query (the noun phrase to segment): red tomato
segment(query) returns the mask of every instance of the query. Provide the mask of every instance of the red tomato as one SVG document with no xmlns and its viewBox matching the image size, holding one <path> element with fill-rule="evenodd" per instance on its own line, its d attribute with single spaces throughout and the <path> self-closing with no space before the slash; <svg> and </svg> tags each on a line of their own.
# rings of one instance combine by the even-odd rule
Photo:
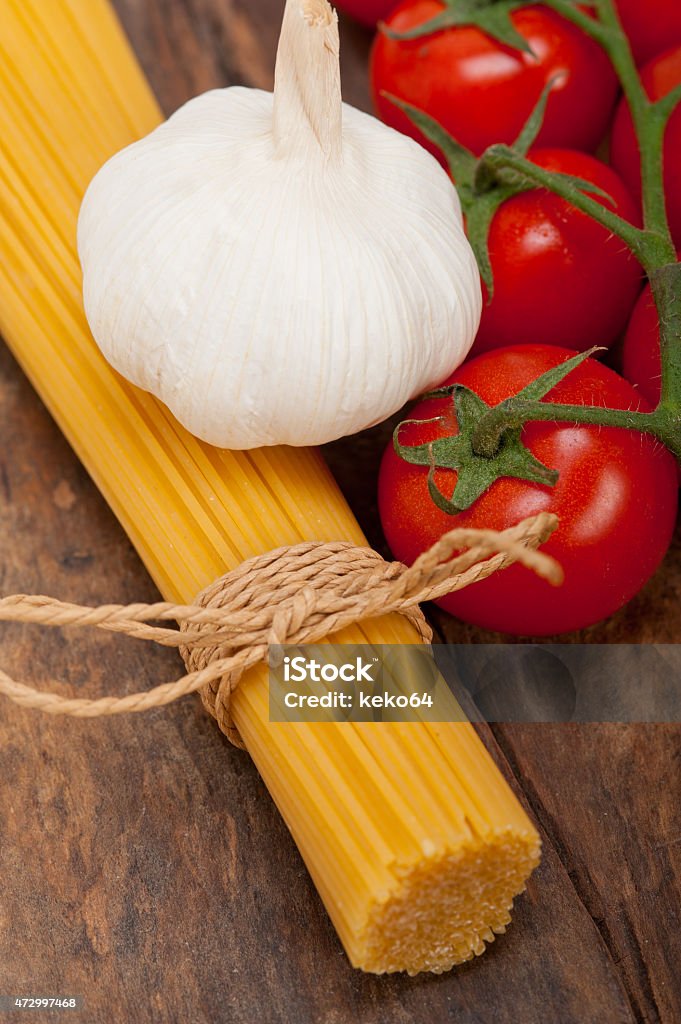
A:
<svg viewBox="0 0 681 1024">
<path fill-rule="evenodd" d="M 538 459 L 561 474 L 554 489 L 512 478 L 501 478 L 466 511 L 451 517 L 438 509 L 428 494 L 426 467 L 410 465 L 396 455 L 391 444 L 384 454 L 379 477 L 379 508 L 385 535 L 395 557 L 408 564 L 449 530 L 457 526 L 505 529 L 545 509 L 560 516 L 560 526 L 543 549 L 561 562 L 566 576 L 563 586 L 557 589 L 517 565 L 437 602 L 456 617 L 484 628 L 528 636 L 545 636 L 580 629 L 609 616 L 631 599 L 657 569 L 671 541 L 677 509 L 677 472 L 675 458 L 652 437 L 623 429 L 533 422 L 524 428 L 523 440 Z M 533 379 L 575 354 L 553 346 L 529 345 L 500 349 L 467 362 L 450 379 L 474 390 L 492 406 L 517 393 Z M 565 378 L 548 396 L 549 400 L 572 404 L 605 404 L 617 408 L 638 408 L 642 401 L 635 388 L 597 360 L 589 359 Z M 451 399 L 421 401 L 409 416 L 420 420 L 442 415 L 440 422 L 403 427 L 401 443 L 414 445 L 457 432 Z M 445 494 L 451 495 L 456 478 L 455 470 L 436 470 L 436 481 Z"/>
<path fill-rule="evenodd" d="M 342 0 L 334 1 L 333 5 L 362 23 L 374 27 L 378 21 L 385 18 L 396 5 L 396 0 Z"/>
<path fill-rule="evenodd" d="M 532 111 L 547 81 L 562 72 L 562 79 L 549 99 L 545 121 L 537 140 L 538 145 L 591 150 L 596 148 L 606 133 L 618 91 L 617 79 L 602 49 L 585 34 L 553 12 L 540 6 L 527 6 L 512 13 L 513 25 L 532 47 L 536 57 L 501 45 L 473 26 L 456 27 L 410 41 L 393 40 L 378 32 L 371 55 L 371 79 L 375 107 L 383 121 L 416 139 L 435 152 L 405 115 L 382 95 L 383 90 L 422 109 L 439 121 L 458 141 L 477 154 L 495 142 L 513 143 Z M 438 0 L 406 0 L 395 9 L 385 24 L 399 32 L 424 23 L 441 12 L 444 5 Z"/>
<path fill-rule="evenodd" d="M 624 338 L 621 356 L 622 373 L 630 381 L 637 386 L 648 401 L 655 407 L 659 402 L 661 389 L 661 371 L 659 317 L 650 285 L 647 285 L 635 307 Z"/>
<path fill-rule="evenodd" d="M 667 202 L 667 211 L 673 236 L 677 247 L 681 246 L 681 190 L 678 185 L 681 178 L 681 104 L 671 116 L 666 129 L 664 152 L 665 191 Z M 611 146 L 611 162 L 638 200 L 641 196 L 640 156 L 632 121 L 627 104 L 624 100 L 620 103 L 614 123 Z M 681 46 L 670 50 L 650 61 L 641 71 L 641 78 L 650 98 L 654 101 L 665 96 L 677 85 L 681 83 Z"/>
<path fill-rule="evenodd" d="M 671 46 L 681 44 L 681 3 L 677 0 L 615 0 L 621 22 L 629 38 L 637 63 L 642 64 Z"/>
<path fill-rule="evenodd" d="M 492 348 L 520 343 L 546 343 L 584 350 L 595 345 L 610 345 L 624 329 L 641 287 L 641 267 L 620 240 L 565 201 L 541 189 L 514 196 L 499 207 L 491 226 L 489 242 L 495 289 L 492 302 L 484 307 L 480 328 L 473 351 L 474 355 Z M 625 186 L 613 171 L 594 157 L 571 150 L 535 150 L 529 155 L 533 162 L 547 169 L 581 177 L 596 184 L 613 198 L 618 213 L 627 219 L 638 223 L 639 213 Z"/>
</svg>

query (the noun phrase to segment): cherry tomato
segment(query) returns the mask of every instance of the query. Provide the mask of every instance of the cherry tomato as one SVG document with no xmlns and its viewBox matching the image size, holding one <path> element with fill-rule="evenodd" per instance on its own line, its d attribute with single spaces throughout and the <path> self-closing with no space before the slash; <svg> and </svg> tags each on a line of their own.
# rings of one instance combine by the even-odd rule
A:
<svg viewBox="0 0 681 1024">
<path fill-rule="evenodd" d="M 609 124 L 618 89 L 617 79 L 601 47 L 574 26 L 543 6 L 527 6 L 514 11 L 511 17 L 516 30 L 528 41 L 534 56 L 500 44 L 473 26 L 454 27 L 410 41 L 393 40 L 379 31 L 371 55 L 371 83 L 376 110 L 385 122 L 416 139 L 435 152 L 402 111 L 381 94 L 385 91 L 429 113 L 465 146 L 478 155 L 492 143 L 515 141 L 547 82 L 558 75 L 562 76 L 548 102 L 545 120 L 536 145 L 592 150 L 602 141 Z M 386 25 L 399 32 L 425 23 L 444 9 L 440 0 L 404 0 L 387 19 Z"/>
<path fill-rule="evenodd" d="M 636 304 L 623 341 L 621 356 L 622 372 L 625 378 L 635 384 L 652 406 L 656 406 L 660 400 L 661 384 L 661 371 L 659 317 L 650 285 L 647 285 Z"/>
<path fill-rule="evenodd" d="M 681 246 L 681 172 L 681 104 L 672 114 L 666 128 L 664 151 L 664 174 L 667 209 L 670 225 L 677 247 Z M 640 157 L 631 117 L 627 104 L 623 99 L 619 106 L 614 123 L 611 146 L 611 163 L 640 202 L 641 192 Z M 641 69 L 641 79 L 652 101 L 662 98 L 681 82 L 681 45 L 653 59 Z"/>
<path fill-rule="evenodd" d="M 620 19 L 629 38 L 637 63 L 642 64 L 671 46 L 681 44 L 681 3 L 677 0 L 616 0 L 616 5 Z"/>
<path fill-rule="evenodd" d="M 337 1 L 332 5 L 364 24 L 370 26 L 375 26 L 378 21 L 385 18 L 396 5 L 396 0 L 341 0 Z"/>
<path fill-rule="evenodd" d="M 634 596 L 657 569 L 671 541 L 677 510 L 677 468 L 673 456 L 653 437 L 624 429 L 545 423 L 526 424 L 522 438 L 534 456 L 561 474 L 554 488 L 510 478 L 499 479 L 466 511 L 451 517 L 435 507 L 427 488 L 428 468 L 406 463 L 389 446 L 383 457 L 379 479 L 379 508 L 385 535 L 395 557 L 408 564 L 453 527 L 484 527 L 503 530 L 543 510 L 558 514 L 561 526 L 543 548 L 562 564 L 566 582 L 557 589 L 517 565 L 437 602 L 461 620 L 489 629 L 525 636 L 546 636 L 584 628 L 612 614 Z M 460 367 L 449 380 L 468 386 L 492 406 L 517 393 L 530 381 L 575 353 L 552 346 L 530 345 L 505 348 L 481 355 Z M 546 399 L 564 403 L 647 409 L 635 388 L 612 370 L 589 358 L 555 387 Z M 415 445 L 457 432 L 451 399 L 422 400 L 410 413 L 410 419 L 442 418 L 435 423 L 404 426 L 399 438 L 404 445 Z M 452 494 L 457 472 L 437 469 L 436 480 L 443 493 Z"/>
<path fill-rule="evenodd" d="M 494 297 L 485 307 L 473 354 L 497 347 L 521 343 L 545 343 L 585 349 L 598 345 L 610 345 L 623 331 L 642 285 L 640 266 L 618 238 L 561 199 L 543 190 L 535 190 L 512 197 L 500 206 L 491 225 L 489 244 L 494 280 Z M 613 198 L 617 213 L 636 223 L 640 218 L 634 202 L 616 173 L 592 156 L 569 150 L 534 150 L 529 156 L 536 164 L 551 171 L 575 175 L 597 185 Z M 595 196 L 604 205 L 611 205 Z"/>
</svg>

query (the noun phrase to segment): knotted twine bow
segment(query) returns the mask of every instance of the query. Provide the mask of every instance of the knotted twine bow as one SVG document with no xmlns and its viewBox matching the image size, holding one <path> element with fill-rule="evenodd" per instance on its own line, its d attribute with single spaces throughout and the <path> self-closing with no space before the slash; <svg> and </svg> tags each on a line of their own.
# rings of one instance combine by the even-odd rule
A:
<svg viewBox="0 0 681 1024">
<path fill-rule="evenodd" d="M 99 606 L 95 608 L 66 603 L 48 597 L 15 595 L 0 599 L 0 620 L 54 626 L 89 626 L 179 648 L 188 672 L 179 679 L 140 693 L 94 699 L 64 697 L 19 683 L 0 670 L 0 691 L 17 704 L 51 713 L 80 717 L 97 717 L 160 707 L 198 690 L 204 705 L 233 744 L 244 747 L 230 713 L 230 697 L 247 669 L 268 658 L 269 645 L 314 643 L 352 623 L 396 611 L 408 618 L 427 644 L 433 635 L 418 604 L 464 588 L 518 561 L 556 586 L 562 581 L 562 570 L 552 558 L 535 550 L 557 529 L 557 517 L 543 512 L 501 533 L 489 530 L 453 529 L 408 567 L 398 562 L 387 563 L 376 551 L 342 542 L 301 544 L 278 549 L 245 562 L 206 588 L 191 606 L 167 603 Z M 148 623 L 171 620 L 179 621 L 180 629 L 153 626 Z"/>
</svg>

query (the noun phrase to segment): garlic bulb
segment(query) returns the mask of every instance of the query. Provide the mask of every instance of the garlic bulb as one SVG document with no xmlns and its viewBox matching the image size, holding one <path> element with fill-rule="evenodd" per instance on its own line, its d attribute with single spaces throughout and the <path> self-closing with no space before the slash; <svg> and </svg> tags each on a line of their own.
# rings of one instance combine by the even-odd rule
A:
<svg viewBox="0 0 681 1024">
<path fill-rule="evenodd" d="M 277 59 L 274 94 L 238 87 L 211 91 L 188 102 L 150 135 L 114 156 L 97 174 L 84 197 L 78 227 L 85 309 L 94 337 L 107 359 L 124 377 L 160 398 L 187 429 L 210 444 L 236 449 L 278 444 L 308 445 L 326 442 L 376 423 L 452 372 L 470 350 L 481 313 L 479 273 L 464 234 L 457 193 L 436 160 L 413 141 L 341 101 L 337 17 L 326 0 L 287 0 Z"/>
</svg>

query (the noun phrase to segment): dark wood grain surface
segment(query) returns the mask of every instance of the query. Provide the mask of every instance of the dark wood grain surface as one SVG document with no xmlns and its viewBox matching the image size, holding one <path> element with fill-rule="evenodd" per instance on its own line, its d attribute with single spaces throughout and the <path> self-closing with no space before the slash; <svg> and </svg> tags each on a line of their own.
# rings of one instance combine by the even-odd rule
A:
<svg viewBox="0 0 681 1024">
<path fill-rule="evenodd" d="M 94 1024 L 164 1022 L 183 1024 L 351 1024 L 404 1024 L 453 1021 L 463 1024 L 608 1024 L 681 1021 L 681 729 L 670 726 L 498 726 L 484 732 L 491 751 L 533 814 L 544 836 L 544 860 L 517 906 L 512 927 L 483 957 L 443 977 L 373 978 L 351 970 L 290 838 L 247 756 L 229 746 L 193 700 L 148 715 L 86 722 L 54 720 L 4 705 L 0 708 L 0 994 L 83 995 L 86 1009 L 63 1018 Z M 91 602 L 153 599 L 154 590 L 130 545 L 7 351 L 0 351 L 0 412 L 4 441 L 0 459 L 0 581 L 2 592 L 45 591 L 67 599 Z M 119 13 L 160 99 L 168 112 L 197 91 L 232 82 L 270 88 L 282 0 L 116 0 Z M 2 666 L 19 677 L 50 684 L 54 676 L 94 692 L 132 690 L 175 675 L 175 655 L 108 637 L 2 627 Z M 569 640 L 674 642 L 680 640 L 681 546 L 678 540 L 664 568 L 630 607 L 604 625 Z M 387 427 L 330 447 L 328 457 L 372 542 L 383 547 L 375 511 L 375 472 Z M 359 27 L 342 25 L 345 98 L 367 109 L 366 62 L 369 38 Z M 442 637 L 454 641 L 498 640 L 433 613 Z M 51 1020 L 50 1015 L 25 1013 L 16 1020 Z"/>
</svg>

